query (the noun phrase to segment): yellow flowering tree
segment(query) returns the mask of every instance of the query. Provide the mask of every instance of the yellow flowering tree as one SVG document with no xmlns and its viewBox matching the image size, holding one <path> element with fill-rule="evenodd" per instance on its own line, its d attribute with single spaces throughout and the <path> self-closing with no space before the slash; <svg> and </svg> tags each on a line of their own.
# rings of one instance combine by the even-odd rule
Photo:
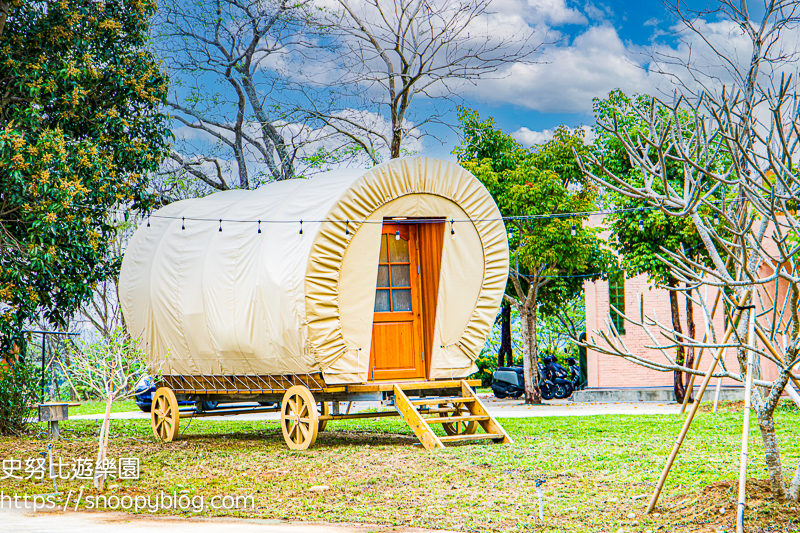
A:
<svg viewBox="0 0 800 533">
<path fill-rule="evenodd" d="M 169 82 L 146 47 L 149 24 L 157 5 L 151 0 L 113 0 L 102 2 L 87 0 L 37 1 L 10 0 L 0 9 L 0 92 L 0 356 L 20 340 L 22 328 L 36 320 L 60 326 L 91 296 L 94 285 L 117 273 L 119 259 L 107 249 L 116 231 L 114 210 L 121 207 L 148 210 L 153 202 L 146 192 L 148 174 L 157 169 L 166 152 L 169 133 L 166 116 L 160 112 Z"/>
</svg>

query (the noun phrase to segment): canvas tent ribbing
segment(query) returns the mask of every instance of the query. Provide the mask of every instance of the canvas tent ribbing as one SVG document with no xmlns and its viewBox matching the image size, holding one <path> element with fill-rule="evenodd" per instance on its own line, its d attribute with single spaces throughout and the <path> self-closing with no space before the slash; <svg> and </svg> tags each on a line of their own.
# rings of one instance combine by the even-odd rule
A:
<svg viewBox="0 0 800 533">
<path fill-rule="evenodd" d="M 142 338 L 151 366 L 161 365 L 164 374 L 195 375 L 255 375 L 323 372 L 326 383 L 357 383 L 367 381 L 381 224 L 385 217 L 440 217 L 467 221 L 455 223 L 456 239 L 444 238 L 430 378 L 462 378 L 475 371 L 474 361 L 488 336 L 504 292 L 508 269 L 508 244 L 500 212 L 483 184 L 458 165 L 430 158 L 413 157 L 393 160 L 368 170 L 337 170 L 311 178 L 270 183 L 254 191 L 227 191 L 168 205 L 150 217 L 150 227 L 142 223 L 128 245 L 123 262 L 119 290 L 122 311 L 131 334 Z M 258 234 L 255 220 L 263 220 Z"/>
</svg>

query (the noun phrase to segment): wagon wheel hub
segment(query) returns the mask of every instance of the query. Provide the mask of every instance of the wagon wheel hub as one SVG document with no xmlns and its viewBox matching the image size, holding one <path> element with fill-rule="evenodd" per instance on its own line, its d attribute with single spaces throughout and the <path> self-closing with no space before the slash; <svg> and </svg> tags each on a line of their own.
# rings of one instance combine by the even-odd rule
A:
<svg viewBox="0 0 800 533">
<path fill-rule="evenodd" d="M 164 442 L 170 442 L 176 439 L 179 433 L 179 420 L 180 418 L 178 404 L 175 394 L 169 387 L 160 387 L 156 391 L 153 397 L 151 409 L 151 425 L 155 437 Z"/>
<path fill-rule="evenodd" d="M 283 399 L 281 411 L 281 425 L 282 433 L 287 444 L 292 449 L 303 450 L 308 448 L 315 442 L 319 428 L 319 417 L 313 395 L 307 387 L 300 385 L 296 385 L 287 390 Z"/>
</svg>

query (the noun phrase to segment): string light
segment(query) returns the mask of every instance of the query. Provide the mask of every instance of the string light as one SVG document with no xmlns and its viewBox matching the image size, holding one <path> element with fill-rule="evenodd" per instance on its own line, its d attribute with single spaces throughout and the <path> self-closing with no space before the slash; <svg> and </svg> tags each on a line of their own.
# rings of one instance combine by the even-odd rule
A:
<svg viewBox="0 0 800 533">
<path fill-rule="evenodd" d="M 185 217 L 182 217 L 182 228 L 180 229 L 185 230 Z"/>
<path fill-rule="evenodd" d="M 222 232 L 222 219 L 219 219 L 219 232 Z"/>
<path fill-rule="evenodd" d="M 398 242 L 400 239 L 400 234 L 399 229 L 398 229 L 395 234 L 395 238 Z"/>
<path fill-rule="evenodd" d="M 303 235 L 303 222 L 301 218 L 300 223 L 300 227 L 299 234 L 302 235 Z"/>
<path fill-rule="evenodd" d="M 349 235 L 349 220 L 346 220 L 346 235 Z"/>
<path fill-rule="evenodd" d="M 455 239 L 455 233 L 453 225 L 454 221 L 452 218 L 450 222 L 451 224 L 451 237 L 454 241 Z"/>
<path fill-rule="evenodd" d="M 257 233 L 260 234 L 261 234 L 261 227 L 260 229 L 261 220 L 258 220 L 258 229 Z"/>
<path fill-rule="evenodd" d="M 714 217 L 713 221 L 715 226 L 718 226 L 720 223 L 719 214 L 716 212 L 714 212 Z"/>
<path fill-rule="evenodd" d="M 150 227 L 150 216 L 148 216 L 147 223 L 147 227 Z"/>
<path fill-rule="evenodd" d="M 577 229 L 575 224 L 573 224 L 571 230 L 571 234 L 573 237 L 577 235 Z"/>
<path fill-rule="evenodd" d="M 638 228 L 640 232 L 643 232 L 645 228 L 644 229 L 644 224 L 642 219 L 639 220 Z"/>
</svg>

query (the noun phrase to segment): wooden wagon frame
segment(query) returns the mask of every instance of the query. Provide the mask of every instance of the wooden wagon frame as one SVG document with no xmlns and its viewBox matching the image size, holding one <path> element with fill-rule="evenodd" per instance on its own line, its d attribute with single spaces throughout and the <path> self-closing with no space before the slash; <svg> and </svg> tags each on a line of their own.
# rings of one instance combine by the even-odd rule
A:
<svg viewBox="0 0 800 533">
<path fill-rule="evenodd" d="M 321 374 L 295 374 L 289 375 L 239 376 L 188 376 L 172 375 L 162 376 L 152 402 L 151 423 L 155 437 L 167 443 L 179 437 L 180 418 L 189 418 L 275 412 L 281 412 L 280 424 L 285 443 L 292 449 L 306 449 L 314 444 L 319 432 L 325 430 L 329 421 L 399 416 L 403 418 L 426 449 L 441 448 L 448 444 L 480 440 L 490 440 L 497 443 L 511 443 L 512 439 L 490 414 L 472 387 L 481 384 L 479 380 L 403 381 L 327 386 Z M 203 401 L 277 403 L 279 407 L 235 407 L 204 411 L 200 407 Z M 389 409 L 374 412 L 350 412 L 352 401 L 379 401 Z M 198 409 L 190 411 L 180 411 L 178 401 L 196 401 Z M 432 429 L 432 424 L 441 424 L 447 436 L 438 436 Z M 346 413 L 339 410 L 342 402 L 348 402 Z"/>
<path fill-rule="evenodd" d="M 283 436 L 290 448 L 305 449 L 314 444 L 318 431 L 331 421 L 359 418 L 401 416 L 427 449 L 441 447 L 446 443 L 484 439 L 508 443 L 512 440 L 490 415 L 472 388 L 479 382 L 466 379 L 478 369 L 475 363 L 490 333 L 505 290 L 509 260 L 507 236 L 501 214 L 485 186 L 459 165 L 422 156 L 392 160 L 367 170 L 343 170 L 306 179 L 269 183 L 254 191 L 226 191 L 165 206 L 140 225 L 125 251 L 119 282 L 120 305 L 132 335 L 143 339 L 150 367 L 161 371 L 153 401 L 152 420 L 155 435 L 166 442 L 179 437 L 180 418 L 270 411 L 266 408 L 181 412 L 178 401 L 279 402 Z M 380 401 L 385 409 L 378 413 L 340 411 L 341 402 Z M 438 436 L 430 427 L 442 423 L 446 436 Z"/>
</svg>

